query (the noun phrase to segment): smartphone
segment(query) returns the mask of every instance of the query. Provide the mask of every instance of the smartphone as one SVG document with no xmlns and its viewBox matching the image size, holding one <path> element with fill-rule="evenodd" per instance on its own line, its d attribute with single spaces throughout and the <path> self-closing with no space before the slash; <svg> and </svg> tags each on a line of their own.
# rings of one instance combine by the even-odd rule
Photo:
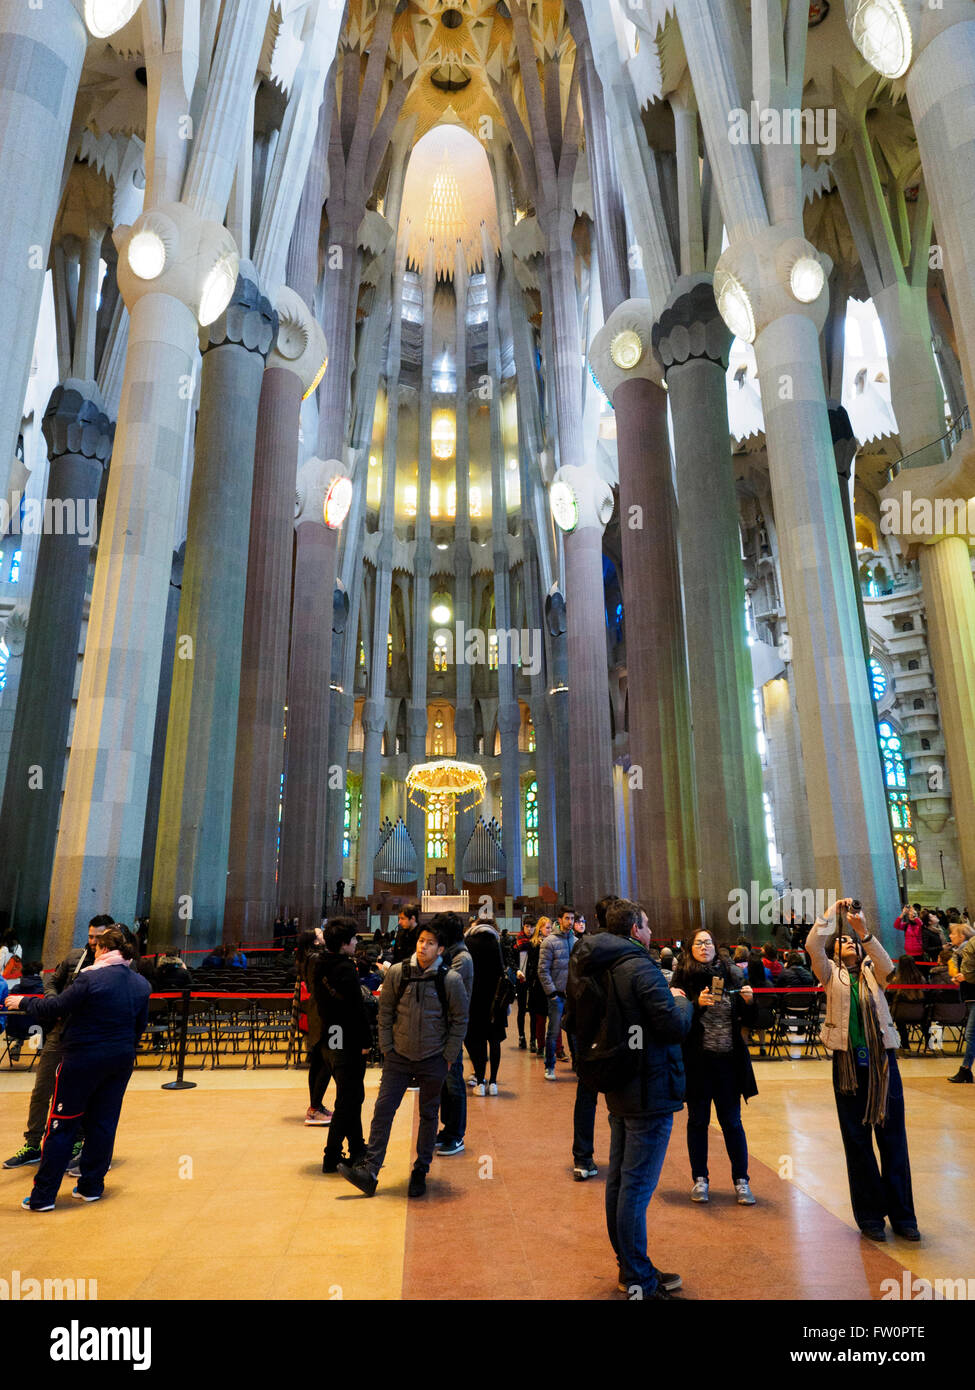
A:
<svg viewBox="0 0 975 1390">
<path fill-rule="evenodd" d="M 723 998 L 724 980 L 722 976 L 713 976 L 711 984 L 711 994 L 717 1003 Z"/>
</svg>

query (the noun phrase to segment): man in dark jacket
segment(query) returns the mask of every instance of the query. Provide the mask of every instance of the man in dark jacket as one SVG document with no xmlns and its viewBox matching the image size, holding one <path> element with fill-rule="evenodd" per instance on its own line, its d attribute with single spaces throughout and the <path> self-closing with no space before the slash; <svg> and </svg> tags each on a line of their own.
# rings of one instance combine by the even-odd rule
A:
<svg viewBox="0 0 975 1390">
<path fill-rule="evenodd" d="M 366 1153 L 361 1124 L 365 1066 L 372 1043 L 371 1025 L 364 1001 L 355 959 L 357 944 L 357 923 L 349 917 L 330 919 L 324 930 L 324 950 L 312 956 L 312 990 L 320 1023 L 320 1048 L 335 1083 L 336 1097 L 322 1167 L 324 1173 L 336 1172 L 338 1163 L 343 1160 L 343 1140 L 348 1142 L 350 1163 L 358 1163 Z"/>
<path fill-rule="evenodd" d="M 573 908 L 564 907 L 559 914 L 557 931 L 551 932 L 541 943 L 538 967 L 538 979 L 547 1000 L 548 1019 L 545 1043 L 545 1079 L 556 1080 L 555 1064 L 557 1048 L 560 1042 L 570 955 L 577 941 L 573 929 L 575 917 Z"/>
<path fill-rule="evenodd" d="M 48 1029 L 39 1058 L 29 1105 L 28 1128 L 24 1133 L 24 1145 L 2 1164 L 6 1169 L 40 1163 L 42 1141 L 53 1094 L 57 1069 L 62 1057 L 61 1025 L 56 1023 Z M 87 945 L 72 948 L 50 975 L 45 976 L 44 993 L 48 997 L 61 994 L 84 968 L 93 963 L 96 944 L 102 933 L 113 924 L 113 918 L 105 913 L 92 918 L 89 924 Z M 75 1149 L 80 1153 L 80 1142 Z"/>
<path fill-rule="evenodd" d="M 573 1119 L 573 1176 L 575 1181 L 585 1181 L 598 1175 L 594 1157 L 595 1119 L 599 1094 L 589 1086 L 582 1075 L 577 1075 L 577 1080 Z M 596 928 L 594 932 L 585 934 L 577 943 L 570 956 L 567 987 L 567 995 L 563 1023 L 570 1036 L 575 1035 L 574 999 L 585 961 L 588 957 L 598 934 L 606 930 L 608 908 L 619 900 L 614 893 L 603 897 L 595 905 Z"/>
<path fill-rule="evenodd" d="M 404 905 L 398 916 L 397 930 L 393 946 L 393 963 L 409 960 L 414 953 L 419 933 L 419 922 L 420 908 L 418 903 L 411 902 Z"/>
<path fill-rule="evenodd" d="M 62 1057 L 57 1073 L 40 1163 L 31 1194 L 21 1203 L 27 1211 L 53 1211 L 58 1189 L 71 1160 L 73 1143 L 83 1120 L 85 1137 L 79 1162 L 80 1176 L 71 1196 L 89 1202 L 100 1200 L 109 1167 L 124 1094 L 134 1065 L 135 1049 L 146 1025 L 151 988 L 122 955 L 126 940 L 119 929 L 110 926 L 101 933 L 94 948 L 94 962 L 60 993 L 41 998 L 7 997 L 7 1009 L 20 1006 L 32 1019 L 44 1025 L 63 1020 Z"/>
<path fill-rule="evenodd" d="M 446 969 L 441 958 L 446 943 L 444 930 L 431 924 L 420 930 L 414 955 L 409 961 L 393 964 L 386 974 L 380 998 L 379 1013 L 380 1046 L 385 1059 L 364 1162 L 352 1165 L 339 1163 L 337 1171 L 367 1196 L 373 1196 L 386 1152 L 393 1120 L 408 1087 L 418 1085 L 420 1117 L 416 1157 L 409 1184 L 409 1197 L 422 1196 L 426 1189 L 426 1175 L 433 1157 L 442 1087 L 450 1066 L 460 1050 L 467 1029 L 468 1007 L 466 992 L 459 973 Z"/>
<path fill-rule="evenodd" d="M 437 1137 L 435 1148 L 439 1156 L 454 1156 L 463 1152 L 467 1115 L 467 1091 L 463 1071 L 463 1049 L 460 1049 L 449 1069 L 443 1085 L 440 1107 L 441 1130 Z M 459 914 L 451 912 L 436 915 L 431 922 L 431 927 L 444 929 L 446 944 L 442 959 L 449 971 L 457 972 L 463 984 L 469 1008 L 473 988 L 474 968 L 472 956 L 465 942 L 463 921 Z"/>
<path fill-rule="evenodd" d="M 658 1271 L 647 1254 L 646 1212 L 660 1176 L 672 1128 L 673 1114 L 683 1108 L 684 1076 L 681 1045 L 693 1022 L 693 1008 L 680 990 L 670 990 L 647 951 L 651 937 L 646 915 L 634 902 L 618 900 L 607 909 L 607 930 L 596 936 L 582 963 L 582 975 L 603 976 L 612 971 L 606 985 L 615 988 L 624 1030 L 641 1045 L 641 1065 L 620 1090 L 607 1092 L 611 1132 L 610 1169 L 605 1193 L 608 1234 L 619 1263 L 619 1287 L 634 1297 L 666 1300 L 681 1283 L 679 1276 Z"/>
</svg>

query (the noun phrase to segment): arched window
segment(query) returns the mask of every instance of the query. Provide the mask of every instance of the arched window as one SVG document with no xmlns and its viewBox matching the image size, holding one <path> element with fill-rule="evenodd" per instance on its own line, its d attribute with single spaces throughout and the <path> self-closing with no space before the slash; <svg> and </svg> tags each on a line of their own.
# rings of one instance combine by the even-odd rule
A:
<svg viewBox="0 0 975 1390">
<path fill-rule="evenodd" d="M 426 818 L 427 826 L 427 858 L 436 861 L 445 861 L 449 853 L 449 834 L 451 827 L 451 800 L 444 796 L 431 796 L 428 801 Z"/>
<path fill-rule="evenodd" d="M 525 850 L 526 858 L 538 858 L 538 793 L 537 780 L 533 780 L 525 789 Z"/>
<path fill-rule="evenodd" d="M 908 790 L 907 777 L 900 736 L 889 721 L 883 721 L 878 724 L 878 737 L 883 760 L 885 781 L 887 788 L 888 808 L 898 866 L 913 871 L 918 870 L 918 857 Z"/>
</svg>

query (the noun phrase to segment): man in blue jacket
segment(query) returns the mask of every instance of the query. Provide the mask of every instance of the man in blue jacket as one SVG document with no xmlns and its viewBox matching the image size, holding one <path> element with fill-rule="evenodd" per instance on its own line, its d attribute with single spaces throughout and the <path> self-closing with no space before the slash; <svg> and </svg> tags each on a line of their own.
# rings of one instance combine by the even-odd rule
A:
<svg viewBox="0 0 975 1390">
<path fill-rule="evenodd" d="M 684 1073 L 681 1044 L 693 1022 L 693 1008 L 681 990 L 671 990 L 648 952 L 651 936 L 646 914 L 633 902 L 619 899 L 606 909 L 607 929 L 595 937 L 582 963 L 580 975 L 597 977 L 608 990 L 612 985 L 618 1000 L 623 1033 L 641 1053 L 640 1061 L 619 1089 L 606 1092 L 611 1131 L 611 1150 L 606 1192 L 607 1231 L 619 1264 L 619 1287 L 633 1298 L 667 1300 L 682 1284 L 679 1276 L 657 1270 L 647 1254 L 646 1213 L 661 1172 L 673 1124 L 673 1114 L 684 1107 Z"/>
<path fill-rule="evenodd" d="M 102 1197 L 125 1090 L 133 1068 L 136 1045 L 146 1026 L 151 985 L 132 968 L 121 952 L 126 940 L 115 926 L 102 931 L 94 946 L 94 959 L 61 994 L 40 998 L 10 995 L 6 1001 L 6 1009 L 21 1008 L 43 1027 L 62 1019 L 66 1020 L 62 1036 L 63 1056 L 57 1070 L 50 1113 L 42 1147 L 42 1154 L 31 1194 L 23 1200 L 24 1210 L 53 1211 L 58 1189 L 70 1161 L 75 1137 L 83 1120 L 85 1139 L 79 1162 L 80 1176 L 71 1196 L 91 1203 Z"/>
</svg>

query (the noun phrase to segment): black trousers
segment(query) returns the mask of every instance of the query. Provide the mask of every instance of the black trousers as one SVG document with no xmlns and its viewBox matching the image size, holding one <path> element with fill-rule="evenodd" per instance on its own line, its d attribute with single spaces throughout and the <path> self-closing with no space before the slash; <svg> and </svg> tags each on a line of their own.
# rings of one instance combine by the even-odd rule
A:
<svg viewBox="0 0 975 1390">
<path fill-rule="evenodd" d="M 332 1077 L 333 1062 L 329 1059 L 337 1054 L 329 1053 L 320 1042 L 308 1050 L 307 1057 L 309 1071 L 308 1078 L 310 1108 L 321 1110 L 326 1089 Z"/>
<path fill-rule="evenodd" d="M 574 1127 L 573 1144 L 573 1159 L 577 1165 L 589 1165 L 593 1162 L 595 1120 L 599 1093 L 586 1085 L 581 1078 L 577 1078 L 573 1122 Z"/>
<path fill-rule="evenodd" d="M 492 1083 L 496 1082 L 500 1063 L 501 1049 L 501 1040 L 489 1039 L 486 1032 L 469 1030 L 465 1041 L 476 1079 L 479 1083 L 484 1082 L 489 1057 L 490 1055 L 490 1071 L 486 1079 Z"/>
<path fill-rule="evenodd" d="M 34 1179 L 30 1204 L 35 1207 L 52 1203 L 57 1194 L 83 1121 L 85 1138 L 80 1160 L 79 1191 L 87 1196 L 100 1196 L 104 1189 L 104 1178 L 110 1165 L 116 1132 L 124 1095 L 134 1064 L 133 1054 L 102 1057 L 70 1052 L 64 1055 L 57 1071 L 49 1120 L 43 1142 L 42 1157 Z"/>
<path fill-rule="evenodd" d="M 886 1216 L 893 1225 L 911 1228 L 916 1224 L 906 1132 L 903 1090 L 894 1050 L 888 1049 L 889 1089 L 887 1118 L 883 1125 L 870 1126 L 863 1123 L 866 1108 L 869 1067 L 857 1067 L 857 1090 L 855 1094 L 843 1094 L 838 1091 L 838 1054 L 834 1054 L 833 1073 L 837 1110 L 846 1159 L 852 1209 L 858 1226 L 883 1225 Z M 874 1140 L 880 1157 L 879 1167 L 874 1149 Z"/>
<path fill-rule="evenodd" d="M 323 1058 L 335 1083 L 334 1109 L 324 1153 L 325 1160 L 331 1164 L 343 1159 L 343 1141 L 347 1142 L 349 1159 L 354 1162 L 364 1156 L 365 1148 L 361 1119 L 361 1111 L 364 1098 L 364 1079 L 366 1058 L 359 1054 L 323 1049 Z"/>
<path fill-rule="evenodd" d="M 528 986 L 526 981 L 518 981 L 516 985 L 517 1015 L 517 1027 L 519 1040 L 525 1041 L 525 1022 L 528 1005 Z"/>
</svg>

